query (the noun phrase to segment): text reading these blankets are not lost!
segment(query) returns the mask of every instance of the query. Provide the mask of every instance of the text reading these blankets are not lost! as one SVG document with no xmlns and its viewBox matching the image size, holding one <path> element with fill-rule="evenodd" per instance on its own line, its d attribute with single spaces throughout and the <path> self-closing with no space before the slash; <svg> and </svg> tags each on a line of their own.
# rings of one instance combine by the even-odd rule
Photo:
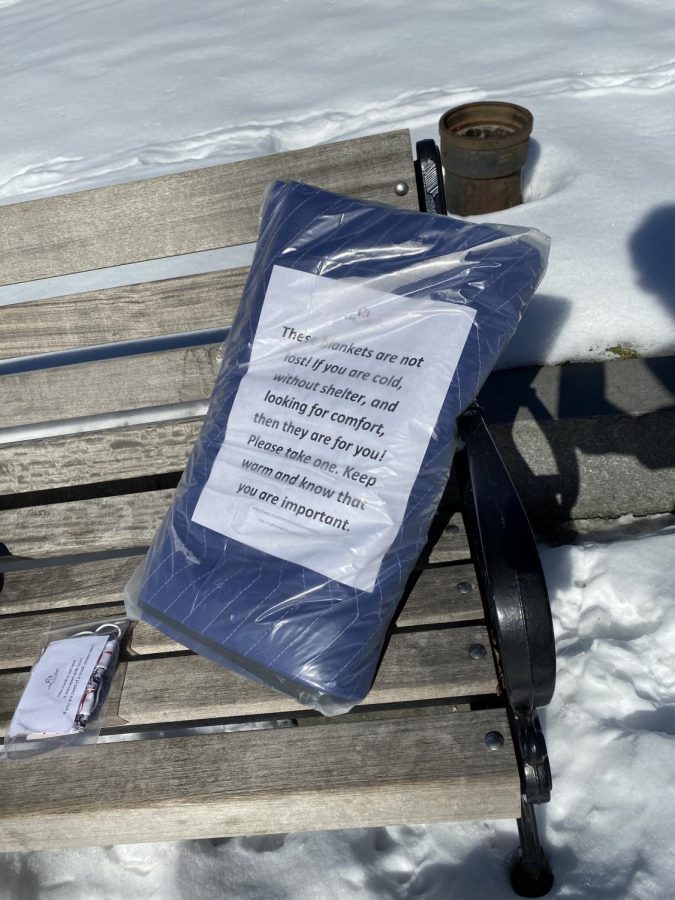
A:
<svg viewBox="0 0 675 900">
<path fill-rule="evenodd" d="M 412 489 L 475 316 L 471 307 L 379 291 L 345 279 L 336 279 L 274 265 L 253 342 L 248 368 L 240 383 L 228 421 L 225 436 L 192 517 L 195 522 L 266 553 L 303 566 L 359 590 L 372 591 L 383 558 L 398 532 Z"/>
</svg>

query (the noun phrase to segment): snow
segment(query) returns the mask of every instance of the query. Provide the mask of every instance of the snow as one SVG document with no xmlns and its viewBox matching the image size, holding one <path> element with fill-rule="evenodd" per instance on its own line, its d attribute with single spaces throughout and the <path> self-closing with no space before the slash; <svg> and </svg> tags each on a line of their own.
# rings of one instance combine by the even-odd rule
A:
<svg viewBox="0 0 675 900">
<path fill-rule="evenodd" d="M 0 144 L 0 204 L 241 159 L 401 127 L 411 127 L 414 139 L 436 136 L 441 112 L 471 99 L 506 99 L 529 106 L 535 117 L 534 141 L 526 173 L 524 205 L 491 218 L 539 228 L 553 237 L 549 271 L 501 365 L 508 366 L 610 358 L 617 346 L 653 356 L 675 350 L 675 207 L 667 192 L 674 180 L 675 16 L 671 0 L 570 0 L 562 5 L 513 0 L 509 3 L 381 0 L 257 0 L 203 0 L 198 5 L 169 0 L 0 0 L 0 75 L 3 129 Z M 552 897 L 666 900 L 675 896 L 675 604 L 675 523 L 643 534 L 619 533 L 543 552 L 554 608 L 559 657 L 559 688 L 543 718 L 554 774 L 554 797 L 539 817 L 558 881 Z M 504 865 L 516 842 L 514 823 L 472 823 L 144 845 L 0 856 L 0 897 L 66 900 L 221 897 L 302 900 L 511 897 Z M 0 289 L 0 304 L 240 264 L 251 256 L 249 247 Z"/>
<path fill-rule="evenodd" d="M 558 683 L 554 700 L 542 717 L 552 764 L 554 789 L 551 803 L 538 810 L 539 823 L 556 877 L 552 898 L 667 900 L 675 896 L 675 612 L 671 591 L 675 578 L 675 518 L 646 532 L 644 523 L 618 525 L 619 532 L 569 546 L 544 549 L 543 558 L 552 599 L 559 659 Z M 144 898 L 205 900 L 215 896 L 242 900 L 400 900 L 417 897 L 433 900 L 511 899 L 507 865 L 517 842 L 515 822 L 493 822 L 452 825 L 409 825 L 390 828 L 110 847 L 71 851 L 0 855 L 0 899 L 121 900 Z"/>
<path fill-rule="evenodd" d="M 675 232 L 675 208 L 667 203 L 667 188 L 675 174 L 675 161 L 668 151 L 675 135 L 671 112 L 675 95 L 675 17 L 671 3 L 657 0 L 587 0 L 555 5 L 518 0 L 498 8 L 486 2 L 423 0 L 412 7 L 401 0 L 345 0 L 341 2 L 205 0 L 198 5 L 160 0 L 104 2 L 100 0 L 0 0 L 0 75 L 3 87 L 3 139 L 0 145 L 0 202 L 5 203 L 186 169 L 407 126 L 415 137 L 436 136 L 439 114 L 453 105 L 482 98 L 507 99 L 529 106 L 536 119 L 524 206 L 498 215 L 500 220 L 538 227 L 553 238 L 549 275 L 500 365 L 610 358 L 612 346 L 630 348 L 643 355 L 666 354 L 675 348 L 675 306 L 670 277 L 655 282 L 646 275 L 654 261 L 651 221 L 671 235 Z M 44 295 L 29 289 L 0 288 L 0 303 Z M 673 274 L 669 255 L 660 254 L 668 276 Z M 158 262 L 155 278 L 173 274 Z"/>
</svg>

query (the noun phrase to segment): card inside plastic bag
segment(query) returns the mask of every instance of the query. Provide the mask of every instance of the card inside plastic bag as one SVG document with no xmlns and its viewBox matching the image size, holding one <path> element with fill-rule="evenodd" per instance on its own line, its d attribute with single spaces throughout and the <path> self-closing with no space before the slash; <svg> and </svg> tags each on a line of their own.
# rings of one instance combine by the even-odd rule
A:
<svg viewBox="0 0 675 900">
<path fill-rule="evenodd" d="M 206 418 L 173 500 L 144 563 L 125 591 L 127 608 L 179 642 L 221 664 L 275 688 L 328 715 L 346 711 L 364 699 L 371 685 L 387 630 L 421 549 L 450 472 L 457 417 L 473 400 L 511 335 L 545 270 L 549 241 L 540 233 L 394 209 L 342 197 L 299 183 L 275 182 L 266 194 L 254 262 L 230 333 Z"/>
</svg>

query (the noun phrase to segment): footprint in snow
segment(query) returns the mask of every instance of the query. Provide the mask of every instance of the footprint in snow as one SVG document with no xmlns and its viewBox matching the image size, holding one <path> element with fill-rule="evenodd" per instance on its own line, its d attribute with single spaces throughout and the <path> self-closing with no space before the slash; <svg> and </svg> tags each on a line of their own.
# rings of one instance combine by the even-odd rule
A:
<svg viewBox="0 0 675 900">
<path fill-rule="evenodd" d="M 239 845 L 245 849 L 257 853 L 261 853 L 275 851 L 280 849 L 285 845 L 287 834 L 273 834 L 267 835 L 244 837 L 239 839 Z"/>
<path fill-rule="evenodd" d="M 373 842 L 373 846 L 376 851 L 381 852 L 393 849 L 398 844 L 396 842 L 386 827 L 379 827 L 374 829 Z"/>
</svg>

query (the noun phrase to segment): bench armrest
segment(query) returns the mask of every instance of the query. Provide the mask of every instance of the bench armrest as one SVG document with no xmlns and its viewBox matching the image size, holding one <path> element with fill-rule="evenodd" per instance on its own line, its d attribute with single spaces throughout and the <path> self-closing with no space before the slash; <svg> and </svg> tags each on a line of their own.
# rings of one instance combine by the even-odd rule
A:
<svg viewBox="0 0 675 900">
<path fill-rule="evenodd" d="M 515 711 L 531 711 L 550 702 L 554 690 L 556 667 L 552 619 L 546 584 L 537 547 L 527 516 L 511 479 L 491 436 L 479 407 L 475 404 L 459 420 L 459 435 L 465 447 L 458 455 L 457 464 L 465 522 L 479 582 L 496 643 L 495 649 L 509 702 Z"/>
</svg>

